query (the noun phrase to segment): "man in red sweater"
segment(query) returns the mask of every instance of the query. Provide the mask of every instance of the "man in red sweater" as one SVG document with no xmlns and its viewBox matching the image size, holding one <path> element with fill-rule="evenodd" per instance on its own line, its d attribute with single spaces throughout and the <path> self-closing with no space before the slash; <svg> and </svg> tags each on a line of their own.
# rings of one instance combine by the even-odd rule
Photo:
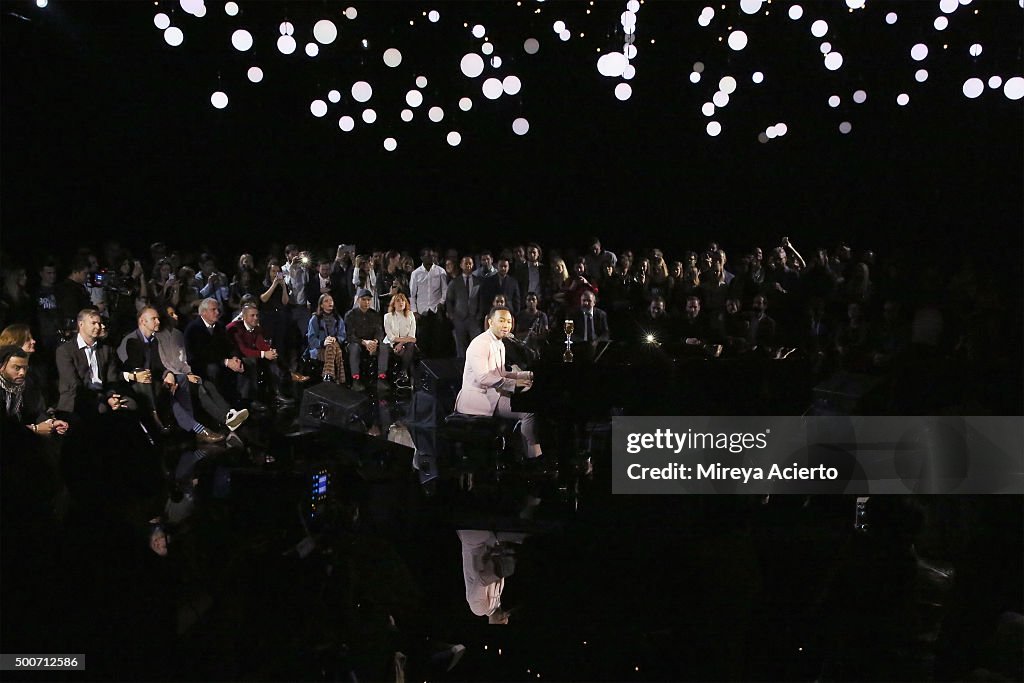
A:
<svg viewBox="0 0 1024 683">
<path fill-rule="evenodd" d="M 274 392 L 277 403 L 284 405 L 293 404 L 294 400 L 285 396 L 281 391 L 285 375 L 278 362 L 279 352 L 266 341 L 259 323 L 259 311 L 255 306 L 245 305 L 241 313 L 241 319 L 233 322 L 227 326 L 228 335 L 242 360 L 244 370 L 238 377 L 240 395 L 244 400 L 251 401 L 252 409 L 259 410 L 267 407 L 257 400 L 255 386 L 259 372 L 263 371 Z"/>
</svg>

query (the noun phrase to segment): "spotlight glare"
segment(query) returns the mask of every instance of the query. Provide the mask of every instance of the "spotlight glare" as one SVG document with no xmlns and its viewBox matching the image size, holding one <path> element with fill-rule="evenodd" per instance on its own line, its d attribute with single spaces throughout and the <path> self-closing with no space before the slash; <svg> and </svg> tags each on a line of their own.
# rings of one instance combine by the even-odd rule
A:
<svg viewBox="0 0 1024 683">
<path fill-rule="evenodd" d="M 487 99 L 494 100 L 499 98 L 503 92 L 502 82 L 495 78 L 487 78 L 482 85 L 482 92 Z"/>
<path fill-rule="evenodd" d="M 250 32 L 243 29 L 234 31 L 231 37 L 231 42 L 235 49 L 243 52 L 249 50 L 253 44 L 253 38 Z"/>
<path fill-rule="evenodd" d="M 476 38 L 483 38 L 486 33 L 486 28 L 482 25 L 478 24 L 473 27 L 472 31 L 472 35 Z"/>
<path fill-rule="evenodd" d="M 365 123 L 370 124 L 374 123 L 378 117 L 374 109 L 368 108 L 362 112 L 362 118 Z"/>
<path fill-rule="evenodd" d="M 336 90 L 337 89 L 333 89 L 328 92 L 328 100 L 333 103 L 337 103 L 340 102 L 341 96 L 340 91 Z"/>
<path fill-rule="evenodd" d="M 291 36 L 294 32 L 294 25 L 290 22 L 286 21 L 279 24 L 279 33 L 282 35 L 286 35 Z"/>
<path fill-rule="evenodd" d="M 156 27 L 161 30 L 167 29 L 170 25 L 170 19 L 168 15 L 164 13 L 159 13 L 154 16 L 154 23 Z"/>
<path fill-rule="evenodd" d="M 406 99 L 407 104 L 411 107 L 415 108 L 421 105 L 423 101 L 423 96 L 421 92 L 415 89 L 407 92 Z"/>
<path fill-rule="evenodd" d="M 482 74 L 484 67 L 484 63 L 482 57 L 475 53 L 468 53 L 461 58 L 460 67 L 463 74 L 469 78 L 474 78 Z"/>
<path fill-rule="evenodd" d="M 306 44 L 305 49 L 305 53 L 310 57 L 316 57 L 319 53 L 319 46 L 315 43 L 311 42 Z"/>
<path fill-rule="evenodd" d="M 322 100 L 318 99 L 311 102 L 310 109 L 311 113 L 316 117 L 320 118 L 325 116 L 328 110 L 328 105 Z"/>
<path fill-rule="evenodd" d="M 440 15 L 437 10 L 431 10 L 428 14 L 428 19 L 431 23 L 435 23 L 439 21 Z"/>
<path fill-rule="evenodd" d="M 237 3 L 232 1 L 228 1 L 225 5 L 224 9 L 226 14 L 230 16 L 236 16 L 239 12 L 239 7 Z"/>
<path fill-rule="evenodd" d="M 277 48 L 282 54 L 289 55 L 295 52 L 297 44 L 294 38 L 290 35 L 282 35 L 277 40 Z"/>
<path fill-rule="evenodd" d="M 997 89 L 1001 87 L 1002 83 L 1002 78 L 997 75 L 989 78 L 988 83 L 989 88 L 993 89 Z"/>
<path fill-rule="evenodd" d="M 405 122 L 412 122 L 414 115 L 411 109 L 403 109 L 400 115 L 401 119 Z"/>
<path fill-rule="evenodd" d="M 1004 94 L 1008 99 L 1016 101 L 1022 99 L 1024 96 L 1024 77 L 1017 76 L 1011 78 L 1006 81 L 1003 87 Z"/>
<path fill-rule="evenodd" d="M 690 82 L 696 84 L 701 80 L 701 74 L 697 72 L 691 72 L 689 76 Z"/>
<path fill-rule="evenodd" d="M 788 15 L 791 20 L 799 20 L 803 15 L 803 8 L 799 5 L 792 5 L 789 10 Z"/>
<path fill-rule="evenodd" d="M 349 132 L 353 130 L 355 124 L 354 119 L 350 116 L 346 115 L 339 118 L 339 125 L 340 129 L 344 132 Z"/>
<path fill-rule="evenodd" d="M 707 134 L 712 137 L 718 136 L 722 132 L 722 127 L 720 123 L 716 121 L 712 121 L 707 124 L 706 129 Z"/>
<path fill-rule="evenodd" d="M 442 108 L 437 106 L 433 106 L 428 111 L 428 118 L 433 122 L 440 122 L 444 117 L 444 113 Z"/>
<path fill-rule="evenodd" d="M 494 49 L 493 44 L 489 42 L 485 42 L 481 47 L 481 53 L 484 55 L 491 55 Z"/>
<path fill-rule="evenodd" d="M 347 19 L 352 20 L 356 19 L 358 15 L 357 10 L 353 7 L 347 7 L 344 13 Z"/>
<path fill-rule="evenodd" d="M 969 54 L 973 57 L 977 57 L 981 55 L 983 48 L 980 44 L 976 43 L 970 46 L 969 50 Z"/>
<path fill-rule="evenodd" d="M 740 0 L 740 7 L 743 12 L 749 15 L 757 14 L 761 10 L 762 0 Z"/>
<path fill-rule="evenodd" d="M 467 112 L 471 110 L 473 104 L 471 99 L 467 97 L 462 97 L 459 102 L 459 108 L 463 111 Z"/>
<path fill-rule="evenodd" d="M 759 71 L 753 73 L 752 78 L 753 83 L 758 84 L 762 83 L 764 80 L 764 74 Z"/>
<path fill-rule="evenodd" d="M 837 108 L 841 103 L 841 99 L 838 95 L 833 95 L 829 97 L 828 102 L 829 107 L 833 108 Z"/>
<path fill-rule="evenodd" d="M 984 84 L 981 79 L 972 77 L 965 81 L 962 87 L 963 94 L 970 99 L 978 98 L 982 93 L 984 89 Z"/>
<path fill-rule="evenodd" d="M 896 101 L 899 106 L 906 106 L 909 102 L 909 97 L 906 93 L 902 93 L 897 96 Z"/>
<path fill-rule="evenodd" d="M 718 91 L 713 95 L 712 101 L 716 107 L 723 108 L 728 105 L 730 100 L 730 96 L 724 92 Z"/>
<path fill-rule="evenodd" d="M 253 83 L 258 83 L 262 81 L 263 77 L 263 72 L 261 68 L 256 66 L 248 68 L 247 75 L 248 79 Z"/>
<path fill-rule="evenodd" d="M 822 38 L 828 33 L 828 25 L 826 21 L 818 19 L 812 23 L 811 30 L 812 35 L 817 38 Z"/>
<path fill-rule="evenodd" d="M 744 49 L 748 42 L 748 38 L 745 32 L 741 30 L 735 30 L 729 34 L 728 41 L 729 47 L 735 51 L 740 51 Z"/>
<path fill-rule="evenodd" d="M 928 47 L 922 43 L 918 43 L 913 46 L 911 50 L 911 56 L 914 61 L 923 61 L 927 57 L 928 53 Z"/>
<path fill-rule="evenodd" d="M 384 141 L 383 145 L 385 150 L 391 152 L 395 151 L 397 148 L 397 143 L 396 139 L 392 137 L 387 137 Z"/>
<path fill-rule="evenodd" d="M 944 16 L 939 16 L 934 20 L 933 25 L 936 30 L 941 31 L 945 30 L 948 26 L 948 19 Z"/>
<path fill-rule="evenodd" d="M 456 131 L 452 131 L 447 134 L 446 140 L 448 144 L 453 147 L 458 146 L 461 142 L 461 134 Z"/>
<path fill-rule="evenodd" d="M 227 107 L 228 103 L 228 96 L 223 91 L 215 91 L 211 96 L 210 100 L 213 107 L 217 109 L 223 109 Z"/>
<path fill-rule="evenodd" d="M 713 102 L 707 102 L 702 105 L 701 111 L 703 115 L 709 117 L 714 115 L 716 108 Z"/>
<path fill-rule="evenodd" d="M 928 71 L 924 69 L 920 69 L 915 72 L 915 80 L 920 83 L 922 83 L 926 81 L 928 77 Z"/>
<path fill-rule="evenodd" d="M 326 45 L 333 43 L 339 33 L 336 26 L 331 20 L 323 19 L 316 22 L 313 29 L 314 38 L 320 43 Z"/>
<path fill-rule="evenodd" d="M 940 10 L 945 14 L 950 14 L 956 10 L 959 6 L 959 0 L 940 0 L 939 4 Z"/>
<path fill-rule="evenodd" d="M 628 62 L 625 56 L 619 52 L 608 52 L 597 59 L 597 69 L 603 76 L 616 78 L 621 77 Z"/>
<path fill-rule="evenodd" d="M 896 12 L 890 12 L 886 14 L 885 20 L 888 25 L 893 25 L 897 22 L 898 18 Z"/>
<path fill-rule="evenodd" d="M 843 57 L 841 53 L 837 52 L 831 52 L 824 56 L 824 63 L 826 68 L 831 71 L 835 71 L 842 67 L 843 61 Z"/>
<path fill-rule="evenodd" d="M 630 80 L 634 78 L 636 73 L 635 67 L 629 63 L 623 71 L 622 78 L 626 80 Z"/>
<path fill-rule="evenodd" d="M 719 90 L 730 96 L 736 90 L 737 84 L 736 80 L 731 76 L 724 76 L 719 83 Z"/>
<path fill-rule="evenodd" d="M 615 97 L 621 101 L 627 100 L 631 97 L 632 89 L 628 83 L 619 83 L 614 90 Z"/>
<path fill-rule="evenodd" d="M 502 86 L 505 93 L 509 95 L 517 95 L 521 90 L 522 84 L 520 79 L 513 75 L 508 75 L 502 81 Z"/>
</svg>

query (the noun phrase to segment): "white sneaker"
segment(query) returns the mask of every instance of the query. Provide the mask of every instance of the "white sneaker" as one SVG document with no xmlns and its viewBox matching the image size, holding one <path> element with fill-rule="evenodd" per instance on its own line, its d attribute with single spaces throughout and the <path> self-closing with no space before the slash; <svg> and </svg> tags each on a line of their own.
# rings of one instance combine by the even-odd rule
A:
<svg viewBox="0 0 1024 683">
<path fill-rule="evenodd" d="M 225 423 L 229 430 L 233 432 L 246 421 L 249 416 L 249 412 L 245 409 L 239 410 L 230 409 L 226 416 Z"/>
</svg>

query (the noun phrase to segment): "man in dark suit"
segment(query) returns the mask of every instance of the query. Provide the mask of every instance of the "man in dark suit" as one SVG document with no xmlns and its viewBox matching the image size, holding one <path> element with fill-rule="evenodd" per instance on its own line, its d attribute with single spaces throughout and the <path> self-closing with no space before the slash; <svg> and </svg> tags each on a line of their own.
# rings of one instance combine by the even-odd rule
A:
<svg viewBox="0 0 1024 683">
<path fill-rule="evenodd" d="M 480 300 L 481 282 L 473 273 L 475 263 L 472 256 L 465 255 L 460 262 L 461 273 L 450 282 L 446 293 L 445 308 L 448 319 L 452 322 L 457 358 L 464 358 L 469 344 L 481 331 L 480 321 L 486 313 L 481 311 Z"/>
<path fill-rule="evenodd" d="M 193 371 L 205 381 L 212 382 L 225 396 L 233 396 L 235 385 L 234 375 L 243 373 L 244 367 L 226 330 L 225 326 L 220 320 L 221 311 L 219 302 L 213 298 L 207 298 L 201 302 L 198 309 L 200 316 L 188 324 L 184 332 L 187 360 Z"/>
<path fill-rule="evenodd" d="M 517 265 L 513 272 L 518 285 L 520 294 L 524 299 L 529 292 L 533 292 L 539 295 L 542 291 L 545 277 L 545 266 L 540 262 L 541 250 L 537 243 L 528 243 L 525 248 L 525 261 Z"/>
<path fill-rule="evenodd" d="M 75 338 L 57 348 L 56 361 L 59 377 L 60 398 L 56 409 L 65 413 L 72 413 L 87 417 L 125 409 L 134 410 L 138 407 L 136 401 L 124 391 L 124 380 L 118 370 L 118 364 L 113 349 L 99 343 L 102 324 L 100 314 L 94 309 L 82 309 L 77 316 L 78 333 Z"/>
<path fill-rule="evenodd" d="M 335 300 L 335 305 L 345 311 L 351 307 L 352 297 L 347 286 L 343 286 L 339 279 L 334 277 L 331 272 L 333 261 L 325 260 L 319 263 L 316 269 L 311 271 L 305 289 L 305 297 L 311 312 L 315 314 L 320 295 L 328 294 Z"/>
<path fill-rule="evenodd" d="M 571 315 L 574 322 L 574 331 L 572 337 L 574 344 L 574 353 L 580 360 L 585 362 L 593 359 L 596 355 L 599 343 L 609 341 L 610 336 L 606 312 L 596 307 L 597 297 L 592 291 L 586 291 L 581 295 L 579 308 Z"/>
<path fill-rule="evenodd" d="M 138 401 L 145 406 L 152 416 L 157 427 L 164 430 L 157 411 L 158 404 L 169 399 L 175 420 L 183 430 L 194 433 L 199 443 L 216 443 L 224 440 L 224 436 L 208 430 L 195 419 L 192 398 L 188 386 L 189 376 L 176 374 L 165 367 L 159 353 L 159 341 L 155 335 L 161 326 L 157 310 L 147 306 L 141 310 L 138 317 L 138 328 L 127 334 L 123 341 L 126 355 L 125 368 L 128 378 L 134 385 L 134 392 Z"/>
<path fill-rule="evenodd" d="M 515 279 L 510 274 L 510 264 L 508 259 L 503 258 L 498 261 L 497 268 L 497 275 L 484 279 L 480 292 L 481 310 L 486 314 L 489 310 L 495 296 L 501 294 L 505 296 L 506 304 L 515 316 L 521 308 L 522 301 L 519 286 Z"/>
</svg>

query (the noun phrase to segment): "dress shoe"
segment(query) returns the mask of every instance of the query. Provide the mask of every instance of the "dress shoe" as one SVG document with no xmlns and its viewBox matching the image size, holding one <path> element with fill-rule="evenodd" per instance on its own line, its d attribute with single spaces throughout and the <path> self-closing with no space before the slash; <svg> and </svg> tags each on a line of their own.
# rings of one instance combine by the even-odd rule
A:
<svg viewBox="0 0 1024 683">
<path fill-rule="evenodd" d="M 334 379 L 333 375 L 329 374 L 324 374 L 321 380 L 325 383 L 333 383 Z"/>
<path fill-rule="evenodd" d="M 157 411 L 154 411 L 150 414 L 156 429 L 160 435 L 165 435 L 169 434 L 173 429 L 169 426 L 165 425 L 160 418 Z"/>
<path fill-rule="evenodd" d="M 310 381 L 310 377 L 297 372 L 291 372 L 291 377 L 294 383 L 302 383 Z"/>
<path fill-rule="evenodd" d="M 196 433 L 196 442 L 206 444 L 219 443 L 225 439 L 224 435 L 218 433 L 212 432 L 205 428 L 202 429 L 202 430 Z"/>
<path fill-rule="evenodd" d="M 230 409 L 226 415 L 225 424 L 232 433 L 249 417 L 249 411 L 245 409 L 240 410 Z"/>
</svg>

